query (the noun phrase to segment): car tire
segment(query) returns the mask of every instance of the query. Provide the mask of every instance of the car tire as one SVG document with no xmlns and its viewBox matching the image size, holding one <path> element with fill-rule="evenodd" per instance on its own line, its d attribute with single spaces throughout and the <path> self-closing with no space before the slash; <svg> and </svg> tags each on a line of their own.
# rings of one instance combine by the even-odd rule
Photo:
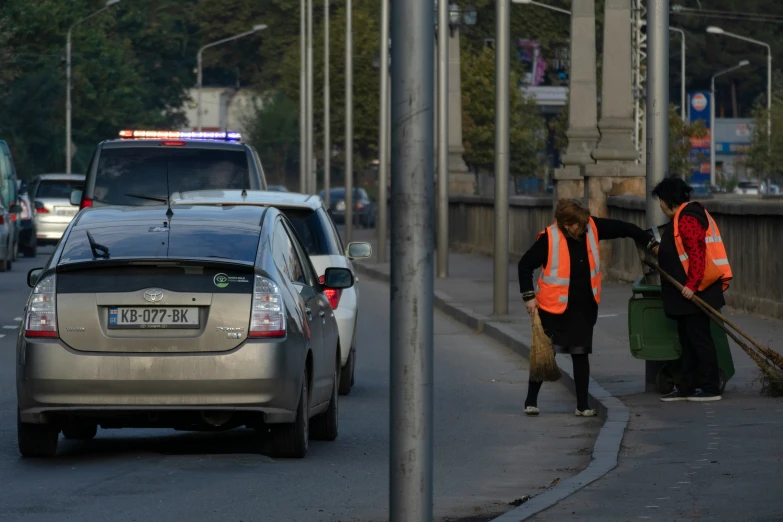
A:
<svg viewBox="0 0 783 522">
<path fill-rule="evenodd" d="M 350 394 L 353 385 L 354 377 L 353 379 L 355 364 L 355 350 L 352 349 L 345 366 L 340 369 L 341 374 L 339 381 L 339 395 L 345 396 Z"/>
<path fill-rule="evenodd" d="M 62 433 L 65 439 L 84 441 L 91 441 L 97 434 L 97 424 L 78 424 L 62 428 Z"/>
<path fill-rule="evenodd" d="M 59 430 L 56 426 L 49 424 L 34 424 L 21 422 L 21 417 L 17 409 L 17 433 L 18 445 L 20 453 L 24 458 L 47 458 L 52 457 L 56 454 L 58 445 Z"/>
<path fill-rule="evenodd" d="M 312 420 L 311 436 L 314 440 L 333 441 L 338 437 L 338 413 L 339 365 L 339 358 L 333 373 L 333 386 L 329 405 L 326 411 L 316 416 Z"/>
<path fill-rule="evenodd" d="M 296 419 L 294 423 L 274 426 L 272 430 L 272 451 L 275 457 L 280 458 L 302 458 L 307 454 L 309 443 L 309 402 L 308 375 L 306 369 L 303 376 L 299 402 L 296 414 Z"/>
</svg>

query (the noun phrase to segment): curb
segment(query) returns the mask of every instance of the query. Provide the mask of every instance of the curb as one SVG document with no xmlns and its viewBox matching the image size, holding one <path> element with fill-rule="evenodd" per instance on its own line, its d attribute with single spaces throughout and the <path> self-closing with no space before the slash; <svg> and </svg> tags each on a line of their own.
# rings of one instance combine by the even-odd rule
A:
<svg viewBox="0 0 783 522">
<path fill-rule="evenodd" d="M 547 509 L 605 475 L 616 467 L 623 436 L 630 419 L 629 409 L 591 377 L 589 387 L 589 396 L 599 415 L 604 421 L 594 445 L 589 465 L 578 474 L 560 482 L 556 486 L 537 495 L 524 504 L 496 518 L 491 522 L 521 522 Z M 528 360 L 530 347 L 521 340 L 506 323 L 496 322 L 468 308 L 455 304 L 449 295 L 435 290 L 434 301 L 436 308 L 475 330 L 488 336 L 513 350 Z M 355 270 L 371 278 L 385 282 L 390 282 L 390 276 L 382 271 L 356 263 Z M 560 381 L 574 394 L 575 386 L 572 368 L 556 359 L 562 374 Z"/>
</svg>

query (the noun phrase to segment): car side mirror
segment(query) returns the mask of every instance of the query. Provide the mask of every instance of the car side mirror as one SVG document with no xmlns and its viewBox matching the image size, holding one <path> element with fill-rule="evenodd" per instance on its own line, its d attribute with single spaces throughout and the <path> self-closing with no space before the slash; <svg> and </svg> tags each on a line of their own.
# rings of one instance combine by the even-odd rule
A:
<svg viewBox="0 0 783 522">
<path fill-rule="evenodd" d="M 43 268 L 36 268 L 30 270 L 27 275 L 27 283 L 30 288 L 34 288 L 37 283 L 38 282 L 43 271 Z"/>
<path fill-rule="evenodd" d="M 354 284 L 354 277 L 351 269 L 332 267 L 325 270 L 324 279 L 324 286 L 328 288 L 337 289 L 343 289 L 352 287 Z"/>
<path fill-rule="evenodd" d="M 83 190 L 77 189 L 73 189 L 70 196 L 70 201 L 71 205 L 78 206 L 82 205 L 81 204 L 83 194 Z"/>
<path fill-rule="evenodd" d="M 353 242 L 348 245 L 347 252 L 349 259 L 364 259 L 368 258 L 372 256 L 372 248 L 370 244 L 365 242 Z"/>
<path fill-rule="evenodd" d="M 20 205 L 16 204 L 12 204 L 9 208 L 9 213 L 16 214 L 20 213 L 22 212 L 22 208 Z"/>
</svg>

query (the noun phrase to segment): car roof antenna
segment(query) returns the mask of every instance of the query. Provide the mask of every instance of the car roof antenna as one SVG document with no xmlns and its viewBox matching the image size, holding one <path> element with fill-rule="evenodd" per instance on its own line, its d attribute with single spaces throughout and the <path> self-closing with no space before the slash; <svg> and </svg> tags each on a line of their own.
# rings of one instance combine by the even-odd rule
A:
<svg viewBox="0 0 783 522">
<path fill-rule="evenodd" d="M 167 193 L 167 197 L 166 201 L 167 205 L 167 210 L 166 215 L 169 221 L 169 225 L 174 214 L 171 205 L 171 192 L 169 178 L 169 169 L 168 160 L 166 160 L 166 175 Z"/>
</svg>

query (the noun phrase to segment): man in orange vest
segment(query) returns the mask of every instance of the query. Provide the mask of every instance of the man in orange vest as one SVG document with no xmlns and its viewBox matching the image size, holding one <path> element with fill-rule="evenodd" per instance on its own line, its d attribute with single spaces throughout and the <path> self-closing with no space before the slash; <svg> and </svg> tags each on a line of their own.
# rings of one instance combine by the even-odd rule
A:
<svg viewBox="0 0 783 522">
<path fill-rule="evenodd" d="M 665 314 L 677 322 L 679 339 L 681 346 L 681 381 L 677 389 L 661 398 L 665 402 L 689 400 L 701 402 L 720 400 L 719 368 L 716 348 L 711 335 L 710 319 L 690 301 L 695 294 L 712 307 L 718 310 L 725 305 L 723 293 L 728 287 L 732 274 L 718 226 L 703 206 L 690 200 L 693 189 L 676 176 L 665 179 L 654 188 L 652 194 L 659 199 L 661 209 L 672 220 L 666 226 L 661 236 L 661 243 L 657 251 L 660 267 L 685 287 L 680 291 L 667 280 L 662 279 L 662 295 Z M 701 389 L 696 389 L 700 381 Z"/>
<path fill-rule="evenodd" d="M 639 246 L 651 248 L 656 245 L 647 232 L 633 224 L 611 219 L 593 218 L 578 200 L 559 200 L 555 213 L 555 223 L 543 230 L 531 248 L 523 255 L 518 265 L 520 291 L 529 313 L 538 308 L 542 324 L 547 335 L 551 337 L 555 352 L 571 354 L 577 401 L 575 415 L 583 417 L 593 417 L 597 411 L 588 406 L 588 393 L 590 369 L 588 356 L 592 353 L 593 330 L 598 318 L 598 307 L 601 297 L 601 281 L 602 275 L 599 245 L 599 240 L 632 237 Z M 529 380 L 524 412 L 528 415 L 538 415 L 537 398 L 543 382 Z M 541 276 L 534 288 L 533 272 L 542 266 Z"/>
</svg>

